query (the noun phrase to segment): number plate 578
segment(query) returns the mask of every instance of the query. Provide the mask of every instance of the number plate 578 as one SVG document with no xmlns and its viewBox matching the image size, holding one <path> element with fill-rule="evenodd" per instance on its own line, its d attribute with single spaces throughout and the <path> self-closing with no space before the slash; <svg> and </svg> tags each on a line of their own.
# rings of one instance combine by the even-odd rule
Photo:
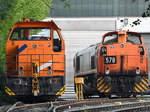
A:
<svg viewBox="0 0 150 112">
<path fill-rule="evenodd" d="M 107 64 L 116 64 L 116 56 L 105 56 L 104 59 L 104 63 Z"/>
</svg>

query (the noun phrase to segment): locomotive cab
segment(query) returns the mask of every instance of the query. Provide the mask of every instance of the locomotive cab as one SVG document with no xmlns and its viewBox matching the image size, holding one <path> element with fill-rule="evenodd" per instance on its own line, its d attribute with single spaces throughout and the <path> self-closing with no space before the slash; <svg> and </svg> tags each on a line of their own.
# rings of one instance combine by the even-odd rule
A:
<svg viewBox="0 0 150 112">
<path fill-rule="evenodd" d="M 63 94 L 65 87 L 65 46 L 64 41 L 61 34 L 60 29 L 53 21 L 48 22 L 36 21 L 31 21 L 28 19 L 26 19 L 22 22 L 17 22 L 13 27 L 8 38 L 8 40 L 6 46 L 7 71 L 7 84 L 9 89 L 17 96 L 55 96 Z M 61 88 L 62 89 L 64 90 L 60 92 Z M 9 92 L 7 92 L 10 96 Z"/>
</svg>

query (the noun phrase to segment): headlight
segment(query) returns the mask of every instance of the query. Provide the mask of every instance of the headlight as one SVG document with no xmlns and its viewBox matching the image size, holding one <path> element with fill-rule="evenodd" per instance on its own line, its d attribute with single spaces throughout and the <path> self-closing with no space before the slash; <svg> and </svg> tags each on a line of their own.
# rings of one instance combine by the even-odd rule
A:
<svg viewBox="0 0 150 112">
<path fill-rule="evenodd" d="M 140 74 L 140 68 L 138 67 L 136 67 L 136 74 Z"/>
<path fill-rule="evenodd" d="M 105 70 L 105 74 L 109 75 L 108 74 L 110 73 L 109 68 L 110 67 L 106 67 Z"/>
<path fill-rule="evenodd" d="M 19 74 L 22 75 L 23 73 L 23 67 L 19 67 Z"/>
</svg>

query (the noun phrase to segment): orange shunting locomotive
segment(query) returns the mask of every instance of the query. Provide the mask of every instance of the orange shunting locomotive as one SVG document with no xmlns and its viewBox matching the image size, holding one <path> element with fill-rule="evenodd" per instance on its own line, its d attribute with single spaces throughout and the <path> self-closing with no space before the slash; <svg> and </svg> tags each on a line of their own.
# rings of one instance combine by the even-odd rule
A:
<svg viewBox="0 0 150 112">
<path fill-rule="evenodd" d="M 15 95 L 16 97 L 29 96 L 57 96 L 62 95 L 65 89 L 65 44 L 59 28 L 53 21 L 48 22 L 38 21 L 30 21 L 30 19 L 24 19 L 24 21 L 22 22 L 17 22 L 13 27 L 8 38 L 8 40 L 6 46 L 6 51 L 7 69 L 6 74 L 7 72 L 7 83 L 6 92 L 10 95 Z"/>
<path fill-rule="evenodd" d="M 77 53 L 74 59 L 75 74 L 75 78 L 83 78 L 84 82 L 83 91 L 83 95 L 86 97 L 92 95 L 98 94 L 100 96 L 108 95 L 109 96 L 114 95 L 112 94 L 118 95 L 124 97 L 135 96 L 144 92 L 148 89 L 148 60 L 147 51 L 145 47 L 143 42 L 142 37 L 139 33 L 127 31 L 118 31 L 114 32 L 110 32 L 105 34 L 102 39 L 102 43 L 94 45 L 87 48 Z"/>
</svg>

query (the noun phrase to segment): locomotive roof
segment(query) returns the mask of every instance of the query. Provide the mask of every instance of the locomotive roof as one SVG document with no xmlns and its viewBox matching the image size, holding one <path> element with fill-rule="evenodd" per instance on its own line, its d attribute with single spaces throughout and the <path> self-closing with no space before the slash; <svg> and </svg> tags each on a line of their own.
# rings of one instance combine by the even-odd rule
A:
<svg viewBox="0 0 150 112">
<path fill-rule="evenodd" d="M 51 27 L 49 28 L 53 27 L 55 29 L 59 29 L 60 31 L 60 29 L 55 23 L 52 19 L 51 21 L 46 21 L 48 22 L 42 21 L 29 21 L 23 22 L 25 21 L 21 22 L 18 22 L 13 26 L 18 27 Z"/>
<path fill-rule="evenodd" d="M 87 47 L 77 52 L 76 55 L 80 55 L 80 53 L 87 52 L 85 51 L 93 48 L 95 48 L 101 44 L 99 43 L 95 44 L 94 44 Z"/>
<path fill-rule="evenodd" d="M 120 33 L 126 33 L 130 32 L 131 33 L 135 33 L 139 35 L 142 35 L 138 32 L 135 32 L 131 31 L 127 30 L 129 31 L 124 30 L 120 30 L 118 31 L 114 31 L 105 33 L 103 36 L 107 35 L 108 34 L 115 33 L 120 34 L 118 33 L 122 34 Z"/>
</svg>

